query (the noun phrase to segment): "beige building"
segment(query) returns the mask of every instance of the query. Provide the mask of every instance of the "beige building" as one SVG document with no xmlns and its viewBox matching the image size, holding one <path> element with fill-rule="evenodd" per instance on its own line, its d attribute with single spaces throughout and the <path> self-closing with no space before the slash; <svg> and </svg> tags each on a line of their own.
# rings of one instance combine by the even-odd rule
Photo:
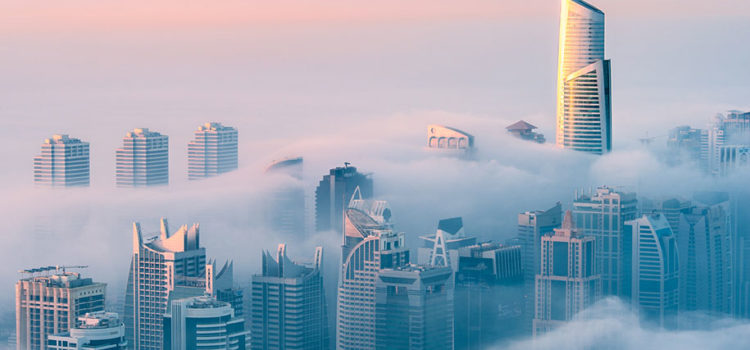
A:
<svg viewBox="0 0 750 350">
<path fill-rule="evenodd" d="M 79 273 L 67 272 L 61 267 L 51 266 L 21 271 L 25 277 L 18 281 L 16 285 L 16 326 L 17 350 L 45 350 L 47 338 L 52 335 L 65 332 L 76 325 L 77 318 L 91 312 L 104 311 L 105 305 L 106 284 L 93 282 L 91 278 L 83 278 Z"/>
</svg>

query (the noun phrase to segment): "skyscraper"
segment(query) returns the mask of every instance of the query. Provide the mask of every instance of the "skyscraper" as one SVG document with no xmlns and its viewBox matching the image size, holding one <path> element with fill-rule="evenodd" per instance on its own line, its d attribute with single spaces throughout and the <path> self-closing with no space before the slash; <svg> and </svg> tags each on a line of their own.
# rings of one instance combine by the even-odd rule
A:
<svg viewBox="0 0 750 350">
<path fill-rule="evenodd" d="M 118 187 L 136 187 L 156 185 L 166 185 L 169 181 L 168 136 L 152 131 L 146 128 L 137 128 L 132 131 L 128 132 L 123 139 L 123 147 L 116 150 L 116 183 Z"/>
<path fill-rule="evenodd" d="M 626 222 L 625 230 L 630 233 L 625 236 L 624 243 L 626 262 L 624 272 L 630 288 L 631 305 L 639 312 L 644 319 L 655 322 L 660 326 L 671 328 L 675 327 L 679 301 L 679 272 L 678 249 L 676 239 L 665 216 L 657 213 Z"/>
<path fill-rule="evenodd" d="M 56 135 L 50 138 L 45 139 L 41 147 L 41 154 L 34 158 L 34 181 L 36 185 L 54 187 L 84 186 L 88 186 L 90 181 L 89 143 L 76 138 L 71 138 L 67 135 Z"/>
<path fill-rule="evenodd" d="M 399 349 L 412 350 L 453 350 L 453 290 L 451 281 L 452 271 L 448 266 L 437 267 L 429 266 L 407 265 L 379 270 L 375 286 L 376 322 L 376 349 L 381 350 Z"/>
<path fill-rule="evenodd" d="M 423 265 L 438 266 L 450 266 L 455 273 L 459 268 L 459 248 L 472 246 L 476 244 L 476 237 L 466 237 L 463 227 L 463 222 L 461 217 L 454 217 L 456 218 L 443 219 L 439 221 L 437 230 L 434 236 L 420 236 L 423 246 L 418 249 L 418 262 Z"/>
<path fill-rule="evenodd" d="M 316 230 L 320 231 L 333 230 L 342 233 L 343 213 L 349 200 L 352 196 L 356 188 L 360 188 L 360 193 L 363 198 L 367 199 L 373 197 L 373 180 L 369 175 L 358 172 L 356 167 L 349 166 L 346 162 L 344 167 L 338 167 L 330 170 L 329 174 L 324 176 L 316 189 L 315 196 L 315 206 Z"/>
<path fill-rule="evenodd" d="M 622 272 L 623 256 L 622 246 L 624 232 L 623 228 L 625 221 L 635 219 L 637 215 L 637 202 L 635 193 L 619 192 L 607 187 L 598 187 L 595 193 L 578 195 L 573 204 L 573 213 L 577 227 L 581 234 L 596 236 L 597 274 L 601 275 L 603 295 L 609 295 L 622 296 L 623 292 L 622 285 L 623 276 Z"/>
<path fill-rule="evenodd" d="M 541 237 L 553 233 L 555 229 L 560 227 L 562 216 L 562 205 L 558 202 L 555 206 L 544 211 L 531 211 L 518 214 L 518 239 L 522 250 L 524 281 L 524 318 L 523 322 L 527 330 L 531 331 L 535 307 L 535 276 L 541 271 Z"/>
<path fill-rule="evenodd" d="M 251 349 L 256 350 L 289 349 L 309 350 L 328 349 L 329 345 L 327 313 L 323 286 L 322 265 L 323 251 L 321 246 L 315 249 L 314 263 L 307 266 L 293 262 L 286 256 L 286 245 L 280 243 L 275 258 L 265 250 L 262 256 L 262 273 L 252 276 L 252 308 L 250 312 L 251 322 Z"/>
<path fill-rule="evenodd" d="M 287 237 L 300 236 L 305 233 L 306 214 L 305 197 L 305 190 L 302 182 L 303 178 L 303 157 L 292 157 L 274 161 L 266 168 L 265 173 L 274 176 L 287 176 L 288 183 L 282 185 L 270 193 L 265 207 L 266 211 L 265 215 L 269 227 L 275 231 L 282 234 Z"/>
<path fill-rule="evenodd" d="M 612 147 L 611 72 L 610 60 L 605 60 L 605 34 L 605 16 L 602 11 L 581 0 L 562 0 L 558 64 L 557 97 L 557 125 L 556 140 L 559 147 L 596 154 L 610 153 Z"/>
<path fill-rule="evenodd" d="M 244 320 L 235 316 L 234 311 L 229 303 L 219 301 L 209 296 L 197 296 L 172 301 L 163 318 L 164 349 L 179 350 L 212 349 L 245 350 L 247 333 L 244 329 Z"/>
<path fill-rule="evenodd" d="M 236 129 L 221 124 L 216 122 L 210 122 L 200 126 L 195 132 L 195 138 L 188 143 L 188 179 L 193 180 L 200 179 L 214 176 L 234 170 L 238 168 L 238 133 Z"/>
<path fill-rule="evenodd" d="M 66 332 L 71 328 L 75 327 L 77 318 L 91 312 L 104 311 L 105 306 L 106 284 L 95 282 L 90 278 L 83 278 L 80 273 L 66 272 L 64 267 L 50 266 L 22 271 L 24 277 L 16 283 L 16 333 L 18 350 L 42 350 L 46 349 L 48 337 L 55 334 Z"/>
<path fill-rule="evenodd" d="M 701 311 L 727 315 L 732 313 L 734 309 L 734 290 L 733 245 L 731 225 L 731 210 L 728 196 L 724 196 L 717 201 L 697 203 L 680 216 L 679 231 L 675 234 L 679 251 L 680 269 L 679 277 L 680 285 L 680 311 Z"/>
<path fill-rule="evenodd" d="M 126 293 L 124 319 L 126 327 L 126 339 L 133 348 L 143 350 L 163 350 L 163 318 L 170 300 L 203 295 L 206 290 L 206 257 L 205 248 L 200 247 L 199 226 L 195 224 L 189 228 L 185 225 L 176 232 L 170 235 L 167 220 L 162 218 L 160 235 L 144 241 L 139 222 L 133 224 L 133 251 Z"/>
<path fill-rule="evenodd" d="M 127 342 L 125 339 L 125 328 L 117 313 L 101 312 L 96 312 L 92 313 L 87 313 L 83 316 L 78 318 L 76 324 L 68 331 L 50 336 L 45 349 L 50 350 L 123 350 L 127 349 Z"/>
<path fill-rule="evenodd" d="M 342 262 L 338 284 L 336 341 L 338 349 L 376 349 L 376 298 L 375 287 L 379 271 L 386 268 L 395 268 L 409 263 L 409 251 L 404 245 L 404 234 L 394 232 L 391 217 L 391 211 L 386 201 L 365 200 L 357 188 L 346 210 L 342 247 Z"/>
<path fill-rule="evenodd" d="M 601 297 L 601 278 L 596 272 L 595 243 L 596 237 L 582 235 L 577 231 L 572 215 L 569 210 L 565 215 L 561 229 L 555 229 L 555 235 L 543 236 L 541 249 L 542 261 L 541 272 L 536 277 L 536 307 L 533 330 L 535 335 L 550 331 L 562 323 L 571 319 L 578 313 L 594 303 Z"/>
</svg>

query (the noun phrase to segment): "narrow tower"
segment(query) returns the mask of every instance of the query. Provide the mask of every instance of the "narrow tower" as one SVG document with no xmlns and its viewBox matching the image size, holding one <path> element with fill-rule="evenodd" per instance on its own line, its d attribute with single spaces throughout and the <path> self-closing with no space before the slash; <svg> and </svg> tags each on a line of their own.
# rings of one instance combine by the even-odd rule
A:
<svg viewBox="0 0 750 350">
<path fill-rule="evenodd" d="M 610 61 L 604 59 L 604 12 L 581 0 L 562 0 L 558 64 L 557 107 L 557 117 L 556 140 L 558 147 L 566 148 L 600 155 L 611 151 L 611 116 Z"/>
</svg>

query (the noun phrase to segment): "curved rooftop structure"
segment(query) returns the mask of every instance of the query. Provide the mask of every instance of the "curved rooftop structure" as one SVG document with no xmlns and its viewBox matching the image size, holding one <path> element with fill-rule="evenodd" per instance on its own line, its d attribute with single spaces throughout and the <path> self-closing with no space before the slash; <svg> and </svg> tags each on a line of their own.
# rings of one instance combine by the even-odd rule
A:
<svg viewBox="0 0 750 350">
<path fill-rule="evenodd" d="M 461 130 L 454 128 L 435 124 L 427 126 L 428 148 L 435 149 L 463 149 L 461 150 L 472 149 L 474 146 L 474 136 Z"/>
</svg>

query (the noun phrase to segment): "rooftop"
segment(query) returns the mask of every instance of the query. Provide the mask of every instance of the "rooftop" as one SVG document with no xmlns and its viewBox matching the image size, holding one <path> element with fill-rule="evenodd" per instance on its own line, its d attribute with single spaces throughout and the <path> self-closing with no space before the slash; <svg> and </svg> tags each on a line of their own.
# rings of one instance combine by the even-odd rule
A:
<svg viewBox="0 0 750 350">
<path fill-rule="evenodd" d="M 198 131 L 227 131 L 236 130 L 232 127 L 225 126 L 218 122 L 208 122 L 204 124 L 200 126 L 199 125 Z"/>
<path fill-rule="evenodd" d="M 117 313 L 115 313 L 100 311 L 102 312 L 87 313 L 83 316 L 78 318 L 76 326 L 77 329 L 103 329 L 117 327 L 121 325 L 121 322 Z"/>
<path fill-rule="evenodd" d="M 603 15 L 604 14 L 601 10 L 582 0 L 571 0 L 572 2 L 582 6 L 592 11 Z"/>
<path fill-rule="evenodd" d="M 511 131 L 529 131 L 535 129 L 537 129 L 537 127 L 529 123 L 522 120 L 519 121 L 505 128 L 508 130 Z"/>
<path fill-rule="evenodd" d="M 51 137 L 53 138 L 48 138 L 44 140 L 44 143 L 49 144 L 78 144 L 83 143 L 80 139 L 74 138 L 70 138 L 68 134 L 55 134 Z"/>
</svg>

